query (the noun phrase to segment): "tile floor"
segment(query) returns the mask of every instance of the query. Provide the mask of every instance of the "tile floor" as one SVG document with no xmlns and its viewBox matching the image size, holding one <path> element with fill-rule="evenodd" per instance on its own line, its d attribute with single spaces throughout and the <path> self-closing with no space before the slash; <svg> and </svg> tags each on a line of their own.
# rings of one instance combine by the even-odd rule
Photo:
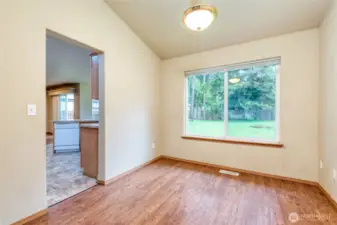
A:
<svg viewBox="0 0 337 225">
<path fill-rule="evenodd" d="M 52 144 L 46 145 L 47 167 L 47 196 L 48 206 L 53 205 L 70 197 L 76 194 L 92 187 L 96 185 L 96 180 L 83 175 L 83 171 L 80 167 L 80 152 L 66 153 L 58 153 L 54 154 L 52 148 Z"/>
</svg>

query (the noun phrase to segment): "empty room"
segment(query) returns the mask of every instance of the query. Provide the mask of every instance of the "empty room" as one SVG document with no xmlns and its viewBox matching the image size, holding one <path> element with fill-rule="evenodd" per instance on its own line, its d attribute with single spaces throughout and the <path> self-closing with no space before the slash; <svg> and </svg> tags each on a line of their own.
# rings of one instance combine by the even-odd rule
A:
<svg viewBox="0 0 337 225">
<path fill-rule="evenodd" d="M 0 91 L 4 101 L 0 114 L 3 119 L 0 143 L 0 225 L 84 224 L 149 225 L 173 224 L 188 225 L 308 225 L 337 225 L 337 71 L 337 0 L 124 0 L 56 0 L 17 1 L 3 0 L 0 9 L 2 35 L 0 39 Z M 66 65 L 85 70 L 86 81 L 76 78 L 75 73 L 61 65 L 53 70 L 57 74 L 62 73 L 62 79 L 51 76 L 49 60 L 57 55 L 47 46 L 50 41 L 67 41 L 53 51 L 71 51 L 69 44 L 75 44 L 74 48 L 84 47 L 86 66 L 76 66 L 75 56 L 56 56 Z M 46 151 L 51 156 L 69 157 L 76 154 L 76 168 L 61 176 L 61 169 L 71 165 L 68 158 L 51 168 Z M 89 186 L 78 188 L 74 175 L 93 179 Z M 60 130 L 64 124 L 71 124 L 74 136 Z M 60 110 L 50 110 L 51 99 L 66 102 L 55 104 Z M 55 86 L 68 84 L 61 94 L 55 94 Z M 86 157 L 87 168 L 94 168 L 93 174 L 87 172 L 81 157 Z M 59 181 L 49 171 L 56 171 L 58 176 L 72 179 Z M 93 66 L 93 57 L 102 53 L 98 65 Z M 86 99 L 87 107 L 81 107 L 81 97 Z M 92 79 L 93 67 L 99 71 Z M 79 136 L 83 127 L 87 133 Z"/>
</svg>

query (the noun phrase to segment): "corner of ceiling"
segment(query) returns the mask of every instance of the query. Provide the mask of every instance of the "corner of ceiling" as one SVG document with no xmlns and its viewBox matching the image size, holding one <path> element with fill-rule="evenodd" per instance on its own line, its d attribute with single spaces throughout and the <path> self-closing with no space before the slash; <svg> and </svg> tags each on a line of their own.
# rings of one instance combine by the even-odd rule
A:
<svg viewBox="0 0 337 225">
<path fill-rule="evenodd" d="M 115 11 L 112 7 L 109 2 L 112 0 L 103 0 L 103 1 L 115 15 L 117 17 L 123 22 L 126 26 L 147 48 L 156 56 L 159 61 L 163 60 L 163 58 L 153 49 L 134 31 L 132 27 L 123 20 L 119 14 L 115 12 Z M 117 1 L 119 0 L 115 0 L 113 1 Z M 119 1 L 123 1 L 125 0 L 121 0 Z"/>
</svg>

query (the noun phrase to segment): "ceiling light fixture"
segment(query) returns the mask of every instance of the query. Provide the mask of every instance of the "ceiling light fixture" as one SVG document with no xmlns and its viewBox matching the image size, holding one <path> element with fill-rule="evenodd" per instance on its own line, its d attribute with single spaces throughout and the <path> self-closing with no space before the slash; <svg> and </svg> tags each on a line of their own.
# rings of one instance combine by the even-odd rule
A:
<svg viewBox="0 0 337 225">
<path fill-rule="evenodd" d="M 216 18 L 217 16 L 217 9 L 213 6 L 206 4 L 192 4 L 192 6 L 186 9 L 183 16 L 183 22 L 187 28 L 188 28 L 194 31 L 200 31 L 204 30 L 211 25 Z"/>
</svg>

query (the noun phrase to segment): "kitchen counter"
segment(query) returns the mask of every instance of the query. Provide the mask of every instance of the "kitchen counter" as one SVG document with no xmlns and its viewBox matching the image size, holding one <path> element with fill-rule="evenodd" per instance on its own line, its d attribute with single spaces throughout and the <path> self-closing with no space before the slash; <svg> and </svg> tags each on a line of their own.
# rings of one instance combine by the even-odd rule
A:
<svg viewBox="0 0 337 225">
<path fill-rule="evenodd" d="M 54 120 L 53 123 L 96 123 L 100 122 L 98 120 L 88 119 L 75 119 L 73 120 Z"/>
<path fill-rule="evenodd" d="M 84 123 L 86 124 L 81 124 L 81 126 L 79 127 L 84 128 L 89 128 L 98 129 L 99 127 L 99 123 Z"/>
<path fill-rule="evenodd" d="M 98 120 L 88 119 L 76 119 L 74 120 L 59 120 L 53 121 L 53 126 L 54 140 L 53 144 L 54 152 L 56 153 L 67 152 L 80 151 L 80 130 L 81 128 L 85 129 L 90 128 L 90 130 L 97 130 L 97 134 L 98 132 L 99 125 Z"/>
</svg>

